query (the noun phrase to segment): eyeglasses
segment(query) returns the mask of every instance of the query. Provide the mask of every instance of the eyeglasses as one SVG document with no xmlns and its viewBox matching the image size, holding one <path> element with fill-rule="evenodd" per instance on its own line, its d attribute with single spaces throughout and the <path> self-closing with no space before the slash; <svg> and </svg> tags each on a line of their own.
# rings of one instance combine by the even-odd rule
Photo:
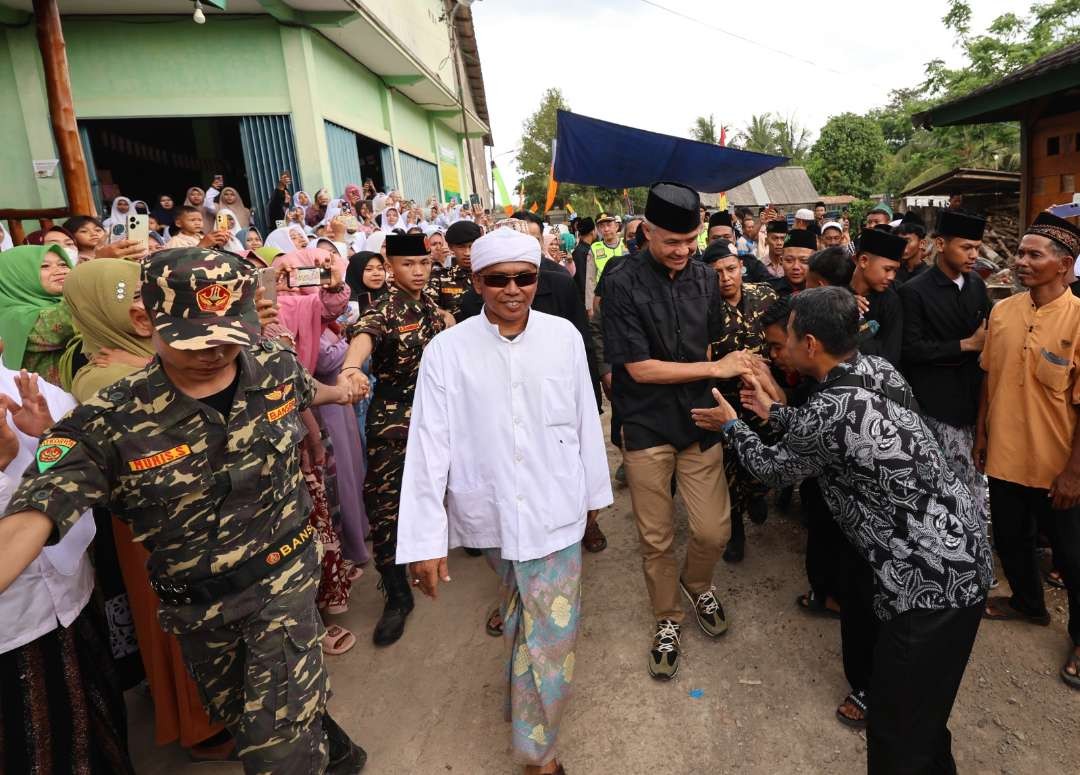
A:
<svg viewBox="0 0 1080 775">
<path fill-rule="evenodd" d="M 512 280 L 518 288 L 523 288 L 531 286 L 537 282 L 538 276 L 538 272 L 532 271 L 513 274 L 496 273 L 479 275 L 481 280 L 486 287 L 501 288 L 507 287 Z"/>
</svg>

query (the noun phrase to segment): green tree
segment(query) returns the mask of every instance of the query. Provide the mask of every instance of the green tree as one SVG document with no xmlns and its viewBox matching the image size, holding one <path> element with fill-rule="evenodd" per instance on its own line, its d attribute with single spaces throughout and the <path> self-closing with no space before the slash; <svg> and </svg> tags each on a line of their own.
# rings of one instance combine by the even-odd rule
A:
<svg viewBox="0 0 1080 775">
<path fill-rule="evenodd" d="M 763 153 L 775 153 L 775 148 L 773 128 L 775 120 L 771 112 L 759 115 L 755 114 L 751 116 L 751 120 L 737 135 L 735 139 L 735 145 L 745 150 Z"/>
<path fill-rule="evenodd" d="M 857 197 L 865 197 L 880 187 L 879 174 L 886 159 L 888 149 L 880 126 L 873 118 L 845 113 L 830 118 L 823 128 L 809 155 L 808 172 L 818 191 L 827 195 L 853 195 Z"/>
<path fill-rule="evenodd" d="M 716 144 L 718 141 L 717 129 L 713 113 L 706 116 L 698 116 L 690 130 L 690 134 L 691 138 L 700 142 Z"/>
<path fill-rule="evenodd" d="M 810 131 L 799 125 L 793 116 L 783 118 L 768 112 L 760 115 L 752 115 L 750 121 L 737 133 L 732 145 L 741 149 L 763 153 L 786 156 L 790 159 L 789 164 L 799 165 L 804 162 L 810 147 Z"/>
</svg>

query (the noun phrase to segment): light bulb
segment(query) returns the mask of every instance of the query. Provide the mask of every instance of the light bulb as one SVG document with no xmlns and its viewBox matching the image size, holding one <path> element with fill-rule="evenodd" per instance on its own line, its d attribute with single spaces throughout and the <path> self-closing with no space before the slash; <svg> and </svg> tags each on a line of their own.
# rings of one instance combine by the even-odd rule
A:
<svg viewBox="0 0 1080 775">
<path fill-rule="evenodd" d="M 206 17 L 202 9 L 201 1 L 196 0 L 195 5 L 195 9 L 193 15 L 193 21 L 197 24 L 204 24 L 206 21 Z"/>
</svg>

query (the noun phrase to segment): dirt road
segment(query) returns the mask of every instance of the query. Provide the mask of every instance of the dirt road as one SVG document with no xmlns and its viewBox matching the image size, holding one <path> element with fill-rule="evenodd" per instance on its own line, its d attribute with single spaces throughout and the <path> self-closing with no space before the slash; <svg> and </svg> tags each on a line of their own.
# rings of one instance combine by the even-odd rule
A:
<svg viewBox="0 0 1080 775">
<path fill-rule="evenodd" d="M 711 643 L 694 626 L 685 628 L 683 664 L 677 680 L 665 685 L 649 679 L 644 664 L 652 630 L 628 493 L 623 487 L 601 519 L 610 541 L 605 553 L 585 556 L 582 624 L 573 697 L 562 733 L 562 758 L 570 775 L 854 773 L 865 772 L 865 738 L 835 721 L 834 709 L 847 691 L 841 668 L 838 622 L 811 617 L 794 608 L 794 599 L 805 587 L 802 529 L 796 515 L 773 512 L 764 526 L 748 525 L 747 558 L 740 566 L 719 565 L 715 583 L 733 626 L 721 640 Z M 351 610 L 337 620 L 357 633 L 359 644 L 347 655 L 327 658 L 334 692 L 330 707 L 337 721 L 370 752 L 365 775 L 501 775 L 519 772 L 510 761 L 508 726 L 502 721 L 503 643 L 484 634 L 483 621 L 496 593 L 496 580 L 483 559 L 466 557 L 459 549 L 450 556 L 452 582 L 438 601 L 419 600 L 402 642 L 380 651 L 370 645 L 370 632 L 382 606 L 373 575 L 365 575 L 354 589 Z M 1074 775 L 1080 771 L 1080 694 L 1064 686 L 1057 674 L 1067 648 L 1064 592 L 1052 591 L 1049 601 L 1055 620 L 1051 628 L 984 622 L 950 724 L 961 774 Z M 137 690 L 129 694 L 132 748 L 140 774 L 240 772 L 239 765 L 191 765 L 177 747 L 153 749 L 149 699 Z"/>
</svg>

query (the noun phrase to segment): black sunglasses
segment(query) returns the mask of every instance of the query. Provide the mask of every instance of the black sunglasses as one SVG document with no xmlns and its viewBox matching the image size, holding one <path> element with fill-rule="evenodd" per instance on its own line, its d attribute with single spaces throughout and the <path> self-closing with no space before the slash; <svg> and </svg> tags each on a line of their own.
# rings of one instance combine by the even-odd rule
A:
<svg viewBox="0 0 1080 775">
<path fill-rule="evenodd" d="M 534 271 L 528 271 L 515 274 L 494 273 L 490 274 L 482 274 L 479 276 L 484 285 L 488 287 L 501 288 L 507 287 L 511 281 L 514 281 L 518 288 L 523 288 L 534 285 L 537 281 L 538 277 L 538 272 Z"/>
</svg>

